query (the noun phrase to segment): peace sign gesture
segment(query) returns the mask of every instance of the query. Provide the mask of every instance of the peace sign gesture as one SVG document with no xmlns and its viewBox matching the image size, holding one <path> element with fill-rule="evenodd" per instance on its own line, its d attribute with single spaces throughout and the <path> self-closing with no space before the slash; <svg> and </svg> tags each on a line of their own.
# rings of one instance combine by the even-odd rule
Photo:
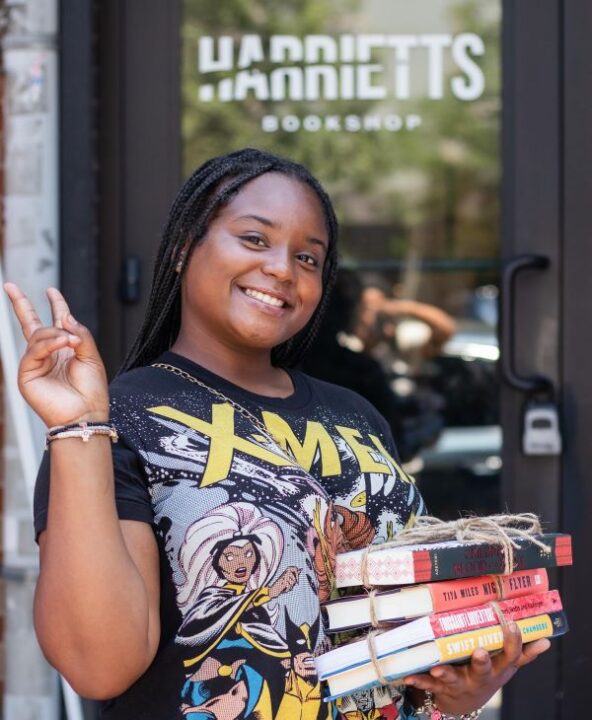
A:
<svg viewBox="0 0 592 720">
<path fill-rule="evenodd" d="M 65 299 L 56 288 L 47 289 L 53 322 L 52 326 L 44 326 L 30 300 L 14 283 L 5 283 L 4 288 L 9 297 L 27 343 L 27 348 L 21 360 L 18 376 L 19 389 L 27 402 L 48 426 L 62 425 L 84 421 L 104 421 L 108 419 L 108 390 L 105 370 L 94 341 L 89 331 L 72 317 Z"/>
</svg>

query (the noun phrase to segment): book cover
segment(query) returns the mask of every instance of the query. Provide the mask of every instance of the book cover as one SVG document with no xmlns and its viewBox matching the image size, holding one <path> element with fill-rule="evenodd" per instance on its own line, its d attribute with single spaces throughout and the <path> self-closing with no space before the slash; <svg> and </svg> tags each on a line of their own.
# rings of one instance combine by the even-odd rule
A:
<svg viewBox="0 0 592 720">
<path fill-rule="evenodd" d="M 349 596 L 326 602 L 322 607 L 322 614 L 325 630 L 330 633 L 364 627 L 372 624 L 371 609 L 372 601 L 378 622 L 385 623 L 409 619 L 432 613 L 459 609 L 485 603 L 491 600 L 502 600 L 537 592 L 543 592 L 549 589 L 548 574 L 544 567 L 517 572 L 510 575 L 490 575 L 429 583 L 421 585 L 385 590 L 375 593 L 373 602 L 367 594 Z"/>
<path fill-rule="evenodd" d="M 492 602 L 459 610 L 428 615 L 375 635 L 374 642 L 377 658 L 381 659 L 411 646 L 432 640 L 485 627 L 499 625 L 498 610 L 509 620 L 518 620 L 545 613 L 555 613 L 562 610 L 562 604 L 558 591 L 553 590 L 522 596 L 497 603 L 497 611 Z M 355 667 L 372 662 L 367 639 L 362 639 L 336 648 L 316 658 L 317 671 L 322 680 L 333 674 L 345 672 Z"/>
<path fill-rule="evenodd" d="M 476 648 L 483 648 L 491 652 L 499 650 L 503 647 L 503 632 L 500 624 L 475 630 L 447 636 L 390 654 L 378 660 L 380 669 L 387 682 L 394 682 L 410 674 L 426 671 L 437 665 L 468 660 Z M 326 701 L 363 689 L 374 687 L 380 684 L 376 670 L 373 663 L 366 663 L 326 677 L 329 691 Z M 545 613 L 517 621 L 524 642 L 530 642 L 542 638 L 553 638 L 565 634 L 568 629 L 566 614 L 562 611 L 555 613 Z"/>
<path fill-rule="evenodd" d="M 504 557 L 500 544 L 449 541 L 440 543 L 387 547 L 369 552 L 367 558 L 368 579 L 373 586 L 410 584 L 491 574 L 504 574 Z M 544 550 L 529 539 L 516 540 L 518 547 L 514 549 L 514 571 L 543 567 L 572 565 L 572 551 L 570 534 L 547 533 L 534 536 L 549 547 L 549 551 Z M 366 551 L 362 549 L 336 555 L 336 584 L 338 588 L 362 585 L 362 561 Z"/>
</svg>

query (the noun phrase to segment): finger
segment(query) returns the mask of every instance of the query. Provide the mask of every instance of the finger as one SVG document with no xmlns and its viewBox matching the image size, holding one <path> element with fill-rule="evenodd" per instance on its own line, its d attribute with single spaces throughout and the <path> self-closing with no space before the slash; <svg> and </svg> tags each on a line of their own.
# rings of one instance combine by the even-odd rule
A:
<svg viewBox="0 0 592 720">
<path fill-rule="evenodd" d="M 38 341 L 31 346 L 26 357 L 34 360 L 38 362 L 46 360 L 53 352 L 67 346 L 73 346 L 81 341 L 78 337 L 64 333 L 56 337 Z"/>
<path fill-rule="evenodd" d="M 515 622 L 511 622 L 503 627 L 504 642 L 502 656 L 507 664 L 516 665 L 517 662 L 522 652 L 522 640 L 519 628 Z"/>
<path fill-rule="evenodd" d="M 491 674 L 493 666 L 490 654 L 481 647 L 473 652 L 470 663 L 470 669 L 476 677 L 483 678 Z"/>
<path fill-rule="evenodd" d="M 85 326 L 80 323 L 68 312 L 62 318 L 62 324 L 67 332 L 80 338 L 80 342 L 75 346 L 76 357 L 81 360 L 88 360 L 101 363 L 101 361 L 94 339 L 90 331 Z"/>
<path fill-rule="evenodd" d="M 435 688 L 439 686 L 439 681 L 428 674 L 418 674 L 405 677 L 402 681 L 404 685 L 411 686 L 426 691 L 426 690 L 435 693 Z"/>
<path fill-rule="evenodd" d="M 551 643 L 546 637 L 523 645 L 522 654 L 517 663 L 519 667 L 521 667 L 528 664 L 534 660 L 540 655 L 548 650 L 551 646 Z"/>
<path fill-rule="evenodd" d="M 32 303 L 16 284 L 12 283 L 4 283 L 4 289 L 12 304 L 13 309 L 25 338 L 28 341 L 34 331 L 43 325 Z"/>
<path fill-rule="evenodd" d="M 55 327 L 63 328 L 63 318 L 70 313 L 69 307 L 60 291 L 53 287 L 47 289 L 47 296 L 49 300 L 51 309 L 53 323 Z"/>
<path fill-rule="evenodd" d="M 457 670 L 448 665 L 441 665 L 430 670 L 431 677 L 443 683 L 451 688 L 459 684 L 459 675 Z"/>
</svg>

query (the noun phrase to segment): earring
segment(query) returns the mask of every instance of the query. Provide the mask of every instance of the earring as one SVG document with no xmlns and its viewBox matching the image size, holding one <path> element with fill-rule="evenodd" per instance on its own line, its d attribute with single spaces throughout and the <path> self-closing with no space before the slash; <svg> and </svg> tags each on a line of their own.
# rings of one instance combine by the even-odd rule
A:
<svg viewBox="0 0 592 720">
<path fill-rule="evenodd" d="M 178 274 L 182 271 L 185 257 L 184 253 L 182 254 L 181 254 L 177 263 L 175 267 L 175 272 Z"/>
</svg>

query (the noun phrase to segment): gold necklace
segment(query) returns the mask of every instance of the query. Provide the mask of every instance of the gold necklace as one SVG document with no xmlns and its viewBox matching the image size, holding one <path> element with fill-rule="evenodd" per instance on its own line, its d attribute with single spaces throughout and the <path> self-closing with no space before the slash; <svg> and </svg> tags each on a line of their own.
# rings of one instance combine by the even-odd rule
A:
<svg viewBox="0 0 592 720">
<path fill-rule="evenodd" d="M 271 434 L 265 425 L 252 413 L 240 404 L 223 393 L 187 372 L 173 365 L 165 363 L 154 363 L 150 366 L 157 368 L 164 369 L 181 378 L 199 386 L 206 390 L 217 398 L 232 406 L 240 415 L 254 425 L 276 450 L 284 457 L 294 464 L 299 465 L 289 447 L 283 447 Z"/>
</svg>

